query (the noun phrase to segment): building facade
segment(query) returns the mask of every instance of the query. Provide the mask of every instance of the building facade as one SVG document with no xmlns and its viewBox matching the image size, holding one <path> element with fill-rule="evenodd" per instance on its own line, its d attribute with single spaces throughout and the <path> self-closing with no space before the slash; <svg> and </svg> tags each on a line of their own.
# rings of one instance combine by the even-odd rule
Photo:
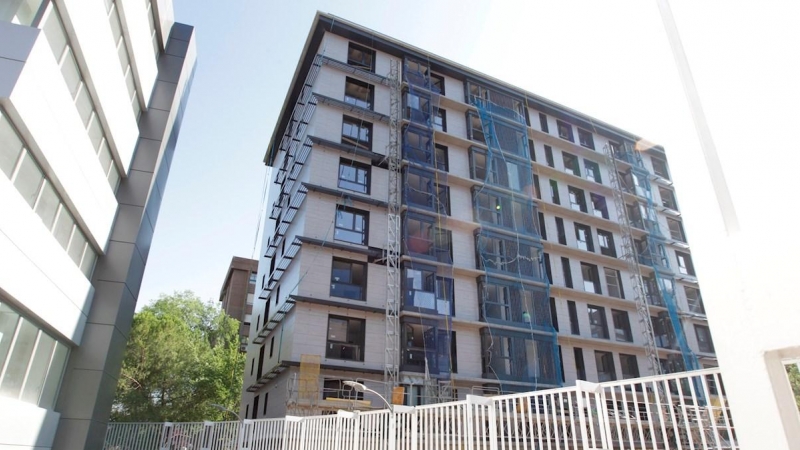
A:
<svg viewBox="0 0 800 450">
<path fill-rule="evenodd" d="M 191 82 L 196 54 L 193 27 L 174 23 L 171 0 L 11 0 L 0 4 L 0 271 L 0 448 L 75 449 L 101 448 L 137 298 Z"/>
<path fill-rule="evenodd" d="M 245 373 L 242 413 L 250 418 L 321 412 L 342 407 L 379 407 L 381 401 L 346 390 L 341 381 L 357 380 L 410 406 L 468 395 L 523 391 L 575 384 L 575 380 L 604 381 L 717 365 L 665 152 L 630 133 L 417 48 L 333 16 L 317 14 L 265 158 L 273 173 L 268 212 Z"/>
<path fill-rule="evenodd" d="M 240 321 L 240 350 L 245 353 L 250 331 L 251 316 L 253 310 L 254 296 L 258 264 L 257 260 L 238 257 L 233 257 L 229 267 L 221 290 L 219 299 L 222 309 L 227 315 Z"/>
</svg>

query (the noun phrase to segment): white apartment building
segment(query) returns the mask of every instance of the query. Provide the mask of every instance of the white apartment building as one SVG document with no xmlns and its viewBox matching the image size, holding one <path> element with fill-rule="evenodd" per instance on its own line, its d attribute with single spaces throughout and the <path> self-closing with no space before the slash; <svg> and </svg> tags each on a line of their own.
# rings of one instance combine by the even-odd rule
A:
<svg viewBox="0 0 800 450">
<path fill-rule="evenodd" d="M 174 23 L 171 0 L 7 0 L 0 3 L 0 289 L 0 447 L 20 449 L 101 449 L 134 310 L 191 82 L 196 54 L 193 27 Z"/>
<path fill-rule="evenodd" d="M 576 380 L 603 381 L 717 365 L 714 350 L 665 152 L 633 134 L 341 18 L 317 14 L 264 160 L 273 172 L 247 355 L 241 416 L 251 419 L 353 407 L 381 407 L 379 399 L 350 391 L 341 381 L 357 380 L 381 393 L 400 385 L 404 393 L 393 400 L 413 405 L 479 393 L 514 392 L 574 384 Z"/>
</svg>

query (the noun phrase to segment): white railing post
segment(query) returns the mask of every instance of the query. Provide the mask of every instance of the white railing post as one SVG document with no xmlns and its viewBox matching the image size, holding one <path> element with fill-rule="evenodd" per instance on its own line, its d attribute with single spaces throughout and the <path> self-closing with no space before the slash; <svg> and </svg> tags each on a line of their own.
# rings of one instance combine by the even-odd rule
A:
<svg viewBox="0 0 800 450">
<path fill-rule="evenodd" d="M 601 409 L 600 404 L 601 401 L 599 397 L 604 390 L 600 384 L 580 380 L 576 380 L 576 389 L 578 413 L 580 432 L 579 436 L 582 442 L 582 446 L 584 450 L 597 450 L 596 445 L 592 437 L 592 433 L 588 431 L 588 427 L 593 427 L 592 421 L 591 400 L 587 405 L 586 398 L 590 395 L 594 396 L 595 402 L 598 407 L 596 414 L 598 421 L 598 431 L 601 437 L 602 449 L 610 448 L 607 443 L 610 442 L 610 429 L 605 411 L 605 401 Z"/>
<path fill-rule="evenodd" d="M 253 420 L 245 419 L 238 423 L 239 430 L 238 437 L 238 450 L 250 450 L 252 445 L 254 430 Z"/>
<path fill-rule="evenodd" d="M 389 432 L 387 442 L 387 450 L 399 450 L 397 427 L 397 415 L 400 414 L 414 413 L 415 409 L 414 407 L 402 405 L 393 405 L 389 412 Z"/>
<path fill-rule="evenodd" d="M 163 425 L 159 447 L 160 450 L 171 450 L 171 444 L 172 436 L 174 428 L 173 423 L 169 422 L 165 422 Z"/>
<path fill-rule="evenodd" d="M 204 421 L 203 426 L 203 430 L 201 434 L 201 438 L 200 445 L 201 446 L 200 450 L 211 450 L 213 446 L 215 422 Z"/>
<path fill-rule="evenodd" d="M 475 406 L 488 407 L 488 424 L 489 450 L 498 450 L 497 433 L 497 416 L 495 403 L 493 399 L 474 395 L 467 395 L 467 404 L 471 413 Z M 469 448 L 474 448 L 474 424 L 471 423 L 471 433 L 467 433 L 469 439 L 468 444 Z"/>
<path fill-rule="evenodd" d="M 359 421 L 359 411 L 353 411 L 337 410 L 336 429 L 336 437 L 335 450 L 341 450 L 345 433 L 343 433 L 344 423 L 347 421 L 352 421 L 353 425 L 352 427 L 353 439 L 349 446 L 343 447 L 346 449 L 358 450 L 358 436 L 360 433 L 358 429 Z"/>
</svg>

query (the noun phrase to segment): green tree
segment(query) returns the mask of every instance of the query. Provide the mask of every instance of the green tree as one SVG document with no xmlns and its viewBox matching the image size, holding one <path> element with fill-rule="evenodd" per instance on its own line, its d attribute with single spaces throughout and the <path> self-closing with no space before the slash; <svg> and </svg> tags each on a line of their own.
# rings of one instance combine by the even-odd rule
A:
<svg viewBox="0 0 800 450">
<path fill-rule="evenodd" d="M 800 409 L 800 370 L 798 370 L 797 364 L 792 363 L 790 364 L 786 364 L 785 366 L 792 390 L 795 397 L 795 401 L 799 411 Z"/>
<path fill-rule="evenodd" d="M 171 421 L 232 420 L 231 416 L 211 406 L 216 403 L 238 412 L 241 393 L 245 356 L 239 352 L 239 321 L 229 317 L 213 304 L 202 302 L 192 291 L 182 291 L 169 296 L 164 295 L 135 314 L 118 382 L 111 417 L 112 421 L 146 421 L 150 422 Z"/>
</svg>

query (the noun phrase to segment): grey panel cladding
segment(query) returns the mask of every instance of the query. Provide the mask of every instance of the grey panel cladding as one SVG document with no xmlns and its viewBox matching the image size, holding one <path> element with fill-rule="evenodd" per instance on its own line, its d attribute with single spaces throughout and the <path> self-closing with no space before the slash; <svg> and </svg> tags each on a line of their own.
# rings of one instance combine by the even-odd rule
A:
<svg viewBox="0 0 800 450">
<path fill-rule="evenodd" d="M 82 344 L 71 352 L 56 408 L 62 415 L 56 435 L 54 449 L 93 449 L 102 443 L 121 367 L 122 359 L 133 319 L 137 299 L 173 157 L 195 67 L 193 37 L 193 27 L 175 23 L 167 45 L 171 53 L 159 55 L 157 80 L 147 109 L 139 119 L 139 136 L 128 176 L 121 181 L 117 193 L 119 207 L 105 255 L 98 259 L 92 281 L 95 291 L 83 336 Z"/>
</svg>

